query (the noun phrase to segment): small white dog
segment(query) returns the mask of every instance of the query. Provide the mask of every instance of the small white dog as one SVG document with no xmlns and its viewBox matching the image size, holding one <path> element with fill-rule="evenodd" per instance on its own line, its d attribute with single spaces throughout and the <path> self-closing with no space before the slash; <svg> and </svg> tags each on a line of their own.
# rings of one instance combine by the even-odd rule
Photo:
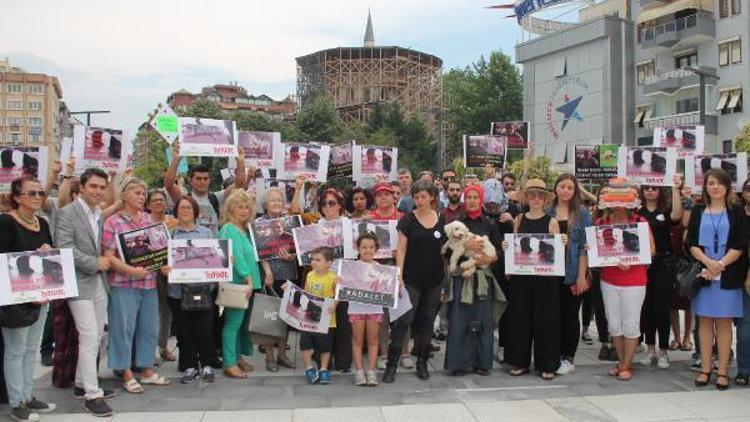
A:
<svg viewBox="0 0 750 422">
<path fill-rule="evenodd" d="M 466 248 L 466 242 L 471 239 L 481 239 L 483 242 L 483 254 L 488 256 L 495 257 L 496 253 L 495 247 L 492 245 L 487 236 L 479 236 L 470 232 L 466 225 L 459 221 L 454 221 L 445 226 L 445 232 L 447 236 L 447 241 L 442 248 L 441 253 L 445 254 L 448 248 L 452 250 L 450 259 L 449 270 L 452 273 L 456 271 L 458 261 L 462 255 L 469 258 L 460 265 L 463 270 L 462 275 L 465 277 L 471 277 L 476 270 L 477 265 L 475 259 L 475 253 Z M 483 265 L 479 268 L 485 268 L 489 265 Z"/>
</svg>

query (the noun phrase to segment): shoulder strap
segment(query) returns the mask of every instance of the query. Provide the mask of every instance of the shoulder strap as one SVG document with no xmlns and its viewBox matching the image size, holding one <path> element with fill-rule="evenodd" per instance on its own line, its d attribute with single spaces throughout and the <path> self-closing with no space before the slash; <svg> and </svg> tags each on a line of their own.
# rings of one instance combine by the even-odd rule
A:
<svg viewBox="0 0 750 422">
<path fill-rule="evenodd" d="M 218 217 L 220 213 L 219 208 L 219 203 L 218 198 L 214 192 L 208 192 L 208 199 L 217 216 Z"/>
</svg>

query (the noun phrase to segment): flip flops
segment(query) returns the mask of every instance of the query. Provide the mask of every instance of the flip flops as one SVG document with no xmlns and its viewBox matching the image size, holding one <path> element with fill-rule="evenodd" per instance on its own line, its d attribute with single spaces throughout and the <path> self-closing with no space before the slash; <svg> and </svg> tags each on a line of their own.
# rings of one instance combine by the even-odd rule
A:
<svg viewBox="0 0 750 422">
<path fill-rule="evenodd" d="M 131 378 L 130 380 L 124 383 L 123 387 L 128 393 L 135 394 L 142 394 L 144 391 L 143 387 L 138 382 L 135 378 Z"/>
</svg>

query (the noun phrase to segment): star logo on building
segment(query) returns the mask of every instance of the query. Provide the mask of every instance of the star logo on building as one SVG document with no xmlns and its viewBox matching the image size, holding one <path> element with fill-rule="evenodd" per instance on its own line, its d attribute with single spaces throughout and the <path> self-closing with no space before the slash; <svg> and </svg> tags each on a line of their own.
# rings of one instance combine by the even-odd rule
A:
<svg viewBox="0 0 750 422">
<path fill-rule="evenodd" d="M 556 111 L 562 113 L 564 117 L 561 129 L 563 131 L 572 117 L 579 121 L 583 121 L 583 117 L 577 110 L 578 107 L 583 97 L 584 96 L 580 96 L 572 100 L 570 98 L 566 93 L 564 99 L 565 103 L 556 109 Z"/>
</svg>

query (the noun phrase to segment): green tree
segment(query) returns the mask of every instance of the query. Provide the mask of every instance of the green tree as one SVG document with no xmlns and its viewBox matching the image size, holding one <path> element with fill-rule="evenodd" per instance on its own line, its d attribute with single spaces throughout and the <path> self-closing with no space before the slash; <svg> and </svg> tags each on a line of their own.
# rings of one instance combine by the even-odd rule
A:
<svg viewBox="0 0 750 422">
<path fill-rule="evenodd" d="M 236 122 L 237 130 L 248 131 L 256 131 L 279 132 L 283 140 L 300 140 L 303 136 L 296 127 L 289 123 L 272 119 L 268 115 L 255 111 L 239 110 L 232 113 L 230 118 Z"/>
<path fill-rule="evenodd" d="M 746 125 L 734 139 L 734 151 L 741 152 L 745 152 L 750 153 L 750 125 Z"/>
<path fill-rule="evenodd" d="M 529 161 L 529 165 L 527 179 L 538 178 L 544 180 L 548 187 L 552 187 L 558 176 L 558 172 L 553 169 L 549 157 L 542 155 L 534 158 Z M 518 160 L 509 165 L 509 171 L 516 175 L 520 179 L 524 173 L 525 161 L 523 160 Z"/>
<path fill-rule="evenodd" d="M 446 135 L 446 156 L 450 158 L 462 155 L 462 135 L 468 135 L 489 133 L 491 121 L 507 121 L 518 120 L 522 118 L 523 91 L 521 74 L 508 55 L 498 51 L 492 51 L 488 60 L 481 56 L 478 61 L 462 69 L 452 69 L 444 75 L 443 82 L 446 110 L 446 118 L 449 124 L 449 129 Z"/>
<path fill-rule="evenodd" d="M 145 148 L 148 150 L 141 156 L 145 157 L 145 161 L 138 164 L 135 169 L 135 175 L 146 182 L 150 186 L 163 186 L 163 178 L 164 172 L 167 166 L 167 162 L 165 150 L 168 146 L 167 142 L 156 132 L 146 128 L 139 130 L 137 137 L 138 140 L 145 138 L 145 142 L 138 142 L 139 148 Z"/>
<path fill-rule="evenodd" d="M 422 120 L 415 116 L 405 119 L 397 103 L 389 103 L 387 104 L 377 104 L 374 108 L 369 120 L 365 127 L 365 137 L 364 142 L 368 144 L 388 146 L 395 146 L 399 148 L 398 166 L 410 168 L 415 173 L 424 170 L 434 170 L 436 154 L 436 144 L 427 127 Z"/>
<path fill-rule="evenodd" d="M 182 116 L 189 117 L 195 117 L 217 119 L 226 119 L 227 115 L 220 107 L 217 103 L 203 98 L 199 98 L 194 103 L 187 107 L 176 112 Z"/>
<path fill-rule="evenodd" d="M 302 139 L 298 140 L 328 142 L 339 142 L 351 139 L 352 133 L 343 120 L 336 111 L 332 99 L 325 97 L 319 97 L 298 112 L 294 125 Z"/>
</svg>

